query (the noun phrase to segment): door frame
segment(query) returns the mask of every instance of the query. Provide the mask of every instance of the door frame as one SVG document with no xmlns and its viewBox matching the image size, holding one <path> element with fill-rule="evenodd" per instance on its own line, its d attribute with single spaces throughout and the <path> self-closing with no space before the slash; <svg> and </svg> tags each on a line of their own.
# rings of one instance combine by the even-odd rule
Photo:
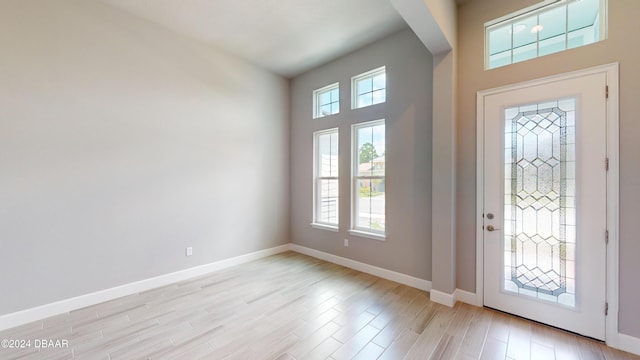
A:
<svg viewBox="0 0 640 360">
<path fill-rule="evenodd" d="M 485 128 L 484 115 L 484 99 L 488 96 L 533 86 L 542 85 L 574 78 L 603 73 L 607 74 L 608 100 L 606 104 L 607 120 L 607 152 L 609 163 L 606 194 L 607 198 L 607 227 L 609 234 L 606 258 L 606 300 L 608 304 L 608 315 L 605 319 L 605 340 L 607 344 L 616 346 L 618 331 L 618 322 L 619 292 L 618 285 L 619 271 L 618 267 L 619 261 L 618 241 L 619 225 L 618 213 L 619 209 L 619 63 L 608 64 L 571 72 L 481 91 L 477 93 L 477 114 L 476 133 L 477 139 L 476 182 L 476 305 L 484 307 L 484 236 L 485 232 L 483 228 L 484 222 L 483 216 L 484 208 L 484 132 Z M 602 89 L 604 97 L 606 89 Z"/>
</svg>

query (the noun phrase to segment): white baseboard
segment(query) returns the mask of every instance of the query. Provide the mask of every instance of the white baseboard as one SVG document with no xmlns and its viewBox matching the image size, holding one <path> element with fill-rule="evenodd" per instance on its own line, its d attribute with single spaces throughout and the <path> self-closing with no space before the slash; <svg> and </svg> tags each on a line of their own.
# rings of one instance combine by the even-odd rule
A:
<svg viewBox="0 0 640 360">
<path fill-rule="evenodd" d="M 343 266 L 386 279 L 393 281 L 425 291 L 431 291 L 431 282 L 427 280 L 421 279 L 393 271 L 353 260 L 324 252 L 295 244 L 290 244 L 290 250 L 303 254 Z"/>
<path fill-rule="evenodd" d="M 640 339 L 632 336 L 620 333 L 618 333 L 613 336 L 614 339 L 607 339 L 607 345 L 633 354 L 640 355 Z"/>
<path fill-rule="evenodd" d="M 453 307 L 454 306 L 456 301 L 455 296 L 455 292 L 451 294 L 449 294 L 435 290 L 432 289 L 430 292 L 430 300 L 433 302 L 444 305 L 449 307 Z"/>
<path fill-rule="evenodd" d="M 606 344 L 611 347 L 634 354 L 640 355 L 640 339 L 632 336 L 620 333 L 615 333 L 611 336 L 607 336 Z M 457 301 L 463 302 L 475 306 L 482 307 L 483 305 L 481 297 L 478 297 L 477 294 L 465 291 L 457 288 L 453 295 L 454 302 Z M 451 307 L 451 295 L 433 290 L 431 292 L 431 300 Z"/>
<path fill-rule="evenodd" d="M 324 252 L 295 244 L 289 244 L 290 250 L 343 266 L 347 267 L 373 275 L 419 289 L 430 292 L 430 299 L 435 302 L 448 306 L 453 306 L 457 300 L 466 303 L 476 306 L 483 306 L 478 303 L 476 294 L 459 289 L 456 289 L 453 294 L 448 294 L 432 289 L 432 284 L 430 281 L 417 278 L 404 274 L 353 260 Z"/>
<path fill-rule="evenodd" d="M 475 293 L 468 292 L 460 289 L 457 289 L 451 294 L 446 293 L 435 290 L 432 289 L 430 293 L 430 300 L 437 303 L 451 307 L 453 307 L 458 301 L 469 304 L 475 306 L 482 306 L 482 304 L 478 304 L 477 298 Z"/>
<path fill-rule="evenodd" d="M 454 294 L 449 294 L 432 289 L 432 282 L 364 263 L 294 244 L 286 244 L 279 246 L 175 272 L 116 287 L 99 291 L 21 311 L 0 316 L 0 331 L 68 312 L 144 291 L 207 274 L 216 271 L 290 250 L 393 281 L 422 290 L 430 292 L 430 300 L 451 307 L 458 301 L 481 307 L 476 294 L 459 289 L 455 290 Z M 606 342 L 612 347 L 635 354 L 640 355 L 640 338 L 633 337 L 625 334 L 617 333 L 614 338 Z"/>
<path fill-rule="evenodd" d="M 453 293 L 457 302 L 458 301 L 472 305 L 480 307 L 484 306 L 483 305 L 480 301 L 480 304 L 477 296 L 476 293 L 473 293 L 459 289 L 455 289 L 457 290 Z"/>
<path fill-rule="evenodd" d="M 4 330 L 57 315 L 122 297 L 149 290 L 209 273 L 290 250 L 290 243 L 272 248 L 254 252 L 175 272 L 135 282 L 71 298 L 5 315 L 0 315 L 0 330 Z"/>
<path fill-rule="evenodd" d="M 453 294 L 449 294 L 432 289 L 432 284 L 430 281 L 421 279 L 364 263 L 295 244 L 289 244 L 290 250 L 333 263 L 360 271 L 409 286 L 430 292 L 430 300 L 446 306 L 453 307 L 457 301 L 480 307 L 483 307 L 482 298 L 477 295 L 478 294 L 459 289 L 456 289 Z M 611 342 L 607 341 L 608 345 L 621 350 L 640 355 L 640 338 L 636 338 L 625 334 L 618 333 Z"/>
</svg>

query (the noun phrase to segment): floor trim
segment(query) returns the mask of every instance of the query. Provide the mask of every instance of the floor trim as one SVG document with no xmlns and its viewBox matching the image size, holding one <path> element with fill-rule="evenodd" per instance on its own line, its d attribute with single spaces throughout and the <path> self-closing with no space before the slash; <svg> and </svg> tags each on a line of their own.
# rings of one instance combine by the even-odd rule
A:
<svg viewBox="0 0 640 360">
<path fill-rule="evenodd" d="M 638 338 L 618 332 L 614 335 L 613 339 L 607 339 L 606 343 L 610 346 L 633 354 L 640 355 L 640 338 Z"/>
<path fill-rule="evenodd" d="M 455 290 L 453 294 L 448 294 L 432 289 L 431 281 L 417 278 L 404 274 L 313 249 L 295 244 L 286 244 L 275 247 L 175 272 L 72 298 L 0 316 L 0 331 L 100 303 L 199 276 L 287 251 L 293 251 L 393 281 L 422 290 L 430 292 L 430 299 L 435 302 L 452 307 L 458 301 L 481 307 L 476 294 L 459 289 Z M 607 342 L 610 346 L 621 350 L 640 355 L 640 338 L 616 332 Z"/>
<path fill-rule="evenodd" d="M 175 272 L 123 285 L 91 293 L 20 311 L 0 316 L 0 330 L 4 330 L 89 306 L 95 305 L 107 301 L 185 280 L 202 275 L 276 254 L 290 250 L 290 243 L 279 246 L 254 252 Z"/>
<path fill-rule="evenodd" d="M 472 305 L 476 306 L 481 307 L 483 306 L 482 301 L 478 302 L 478 298 L 476 294 L 464 290 L 458 289 L 457 288 L 454 294 L 456 301 L 458 301 Z"/>
<path fill-rule="evenodd" d="M 431 291 L 432 281 L 421 279 L 393 271 L 353 260 L 324 252 L 295 244 L 290 244 L 290 249 L 293 251 L 310 256 L 336 264 L 360 271 L 389 280 L 393 281 L 425 291 Z"/>
<path fill-rule="evenodd" d="M 453 294 L 448 294 L 432 289 L 432 282 L 368 264 L 360 262 L 296 244 L 290 244 L 290 250 L 343 266 L 347 267 L 409 286 L 422 290 L 430 292 L 430 300 L 451 307 L 458 301 L 472 305 L 481 307 L 483 305 L 478 303 L 476 294 L 466 291 L 457 288 Z"/>
<path fill-rule="evenodd" d="M 438 291 L 439 290 L 432 290 L 430 293 L 430 300 L 433 302 L 444 305 L 449 307 L 453 307 L 454 306 L 456 302 L 455 295 L 455 291 L 451 294 L 446 293 Z"/>
</svg>

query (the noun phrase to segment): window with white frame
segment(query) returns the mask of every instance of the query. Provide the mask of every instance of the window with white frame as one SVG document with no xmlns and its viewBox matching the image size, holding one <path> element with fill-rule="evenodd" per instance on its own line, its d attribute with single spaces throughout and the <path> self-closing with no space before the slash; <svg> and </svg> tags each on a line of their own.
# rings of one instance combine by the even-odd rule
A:
<svg viewBox="0 0 640 360">
<path fill-rule="evenodd" d="M 352 224 L 351 229 L 352 233 L 368 235 L 374 238 L 384 239 L 385 233 L 385 170 L 386 166 L 385 131 L 385 119 L 352 125 L 352 207 Z"/>
<path fill-rule="evenodd" d="M 586 45 L 603 40 L 606 36 L 606 0 L 547 0 L 542 3 L 509 15 L 485 24 L 485 68 L 491 69 Z"/>
<path fill-rule="evenodd" d="M 314 132 L 314 172 L 313 225 L 318 225 L 324 227 L 337 228 L 339 224 L 339 182 L 338 143 L 339 133 L 337 128 Z"/>
<path fill-rule="evenodd" d="M 313 118 L 318 118 L 335 114 L 339 113 L 340 104 L 339 101 L 339 83 L 335 83 L 319 89 L 318 89 L 313 92 L 313 96 L 314 108 Z"/>
<path fill-rule="evenodd" d="M 352 109 L 355 109 L 386 102 L 386 70 L 385 66 L 378 68 L 356 76 L 352 78 Z"/>
</svg>

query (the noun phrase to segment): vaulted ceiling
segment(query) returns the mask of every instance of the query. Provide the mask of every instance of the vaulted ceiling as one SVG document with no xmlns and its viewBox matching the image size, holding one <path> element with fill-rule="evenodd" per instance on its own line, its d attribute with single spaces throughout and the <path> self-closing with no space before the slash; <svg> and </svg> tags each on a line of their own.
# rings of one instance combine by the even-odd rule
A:
<svg viewBox="0 0 640 360">
<path fill-rule="evenodd" d="M 187 0 L 100 0 L 106 3 L 173 30 L 235 54 L 276 73 L 289 77 L 297 75 L 403 28 L 407 25 L 388 0 Z"/>
</svg>

